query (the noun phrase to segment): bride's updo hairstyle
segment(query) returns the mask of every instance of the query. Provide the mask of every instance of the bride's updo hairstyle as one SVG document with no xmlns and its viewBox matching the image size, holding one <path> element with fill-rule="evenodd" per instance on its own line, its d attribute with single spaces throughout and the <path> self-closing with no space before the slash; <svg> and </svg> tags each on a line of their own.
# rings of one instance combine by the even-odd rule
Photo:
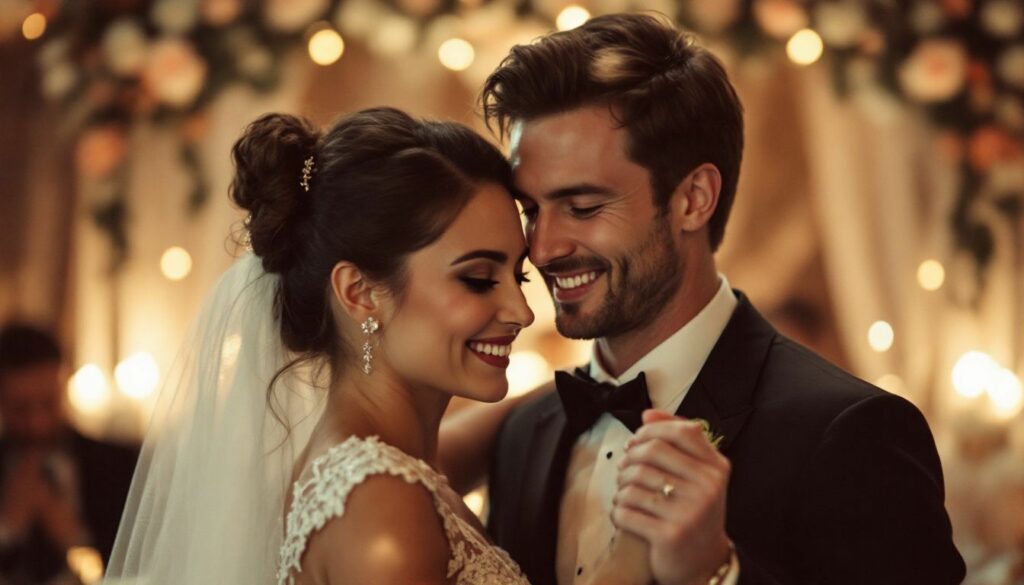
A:
<svg viewBox="0 0 1024 585">
<path fill-rule="evenodd" d="M 335 327 L 331 306 L 330 272 L 340 260 L 352 261 L 369 279 L 382 284 L 401 302 L 407 256 L 437 240 L 462 210 L 480 183 L 496 183 L 511 189 L 511 169 L 502 154 L 478 134 L 457 123 L 421 121 L 393 108 L 373 108 L 345 116 L 323 133 L 303 118 L 284 114 L 267 114 L 250 124 L 231 152 L 237 170 L 229 192 L 234 202 L 249 213 L 246 224 L 253 251 L 262 261 L 265 271 L 281 275 L 276 305 L 284 345 L 304 358 L 328 357 L 336 368 L 350 355 Z M 303 171 L 312 156 L 312 172 Z"/>
</svg>

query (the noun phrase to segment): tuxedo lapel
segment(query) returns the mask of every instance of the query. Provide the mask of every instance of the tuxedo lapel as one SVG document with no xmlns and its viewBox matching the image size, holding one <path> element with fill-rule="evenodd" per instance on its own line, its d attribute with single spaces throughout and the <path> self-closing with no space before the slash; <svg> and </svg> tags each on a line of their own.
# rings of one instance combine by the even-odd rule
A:
<svg viewBox="0 0 1024 585">
<path fill-rule="evenodd" d="M 524 530 L 518 534 L 519 549 L 526 553 L 523 564 L 523 569 L 534 584 L 554 584 L 560 503 L 565 482 L 565 476 L 573 442 L 566 434 L 566 419 L 557 396 L 551 402 L 548 409 L 538 417 L 530 442 L 529 450 L 531 462 L 524 475 L 523 498 Z"/>
<path fill-rule="evenodd" d="M 713 433 L 723 437 L 718 449 L 726 452 L 730 444 L 740 432 L 752 409 L 753 396 L 761 370 L 776 333 L 741 292 L 737 291 L 738 304 L 731 318 L 690 390 L 675 414 L 688 418 L 701 418 L 708 422 Z"/>
</svg>

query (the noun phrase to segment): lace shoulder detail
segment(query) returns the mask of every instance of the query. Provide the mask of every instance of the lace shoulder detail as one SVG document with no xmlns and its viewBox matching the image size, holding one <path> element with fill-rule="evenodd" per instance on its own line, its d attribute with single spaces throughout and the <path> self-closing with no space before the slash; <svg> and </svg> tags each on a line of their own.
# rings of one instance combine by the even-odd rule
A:
<svg viewBox="0 0 1024 585">
<path fill-rule="evenodd" d="M 312 462 L 307 477 L 294 483 L 291 509 L 287 515 L 285 539 L 281 547 L 277 578 L 278 585 L 291 584 L 294 580 L 294 574 L 300 570 L 300 560 L 310 536 L 322 528 L 330 519 L 340 517 L 344 514 L 347 498 L 352 490 L 372 475 L 385 474 L 401 477 L 408 483 L 420 483 L 434 494 L 444 479 L 424 462 L 380 441 L 376 436 L 365 438 L 351 436 L 343 442 L 335 445 Z"/>
<path fill-rule="evenodd" d="M 443 523 L 451 554 L 447 569 L 447 578 L 456 577 L 456 585 L 487 583 L 497 585 L 529 585 L 518 566 L 505 552 L 491 545 L 482 534 L 457 514 L 441 497 L 442 491 L 450 492 L 446 479 L 422 460 L 417 459 L 375 437 L 361 438 L 353 436 L 333 447 L 313 461 L 306 476 L 294 484 L 291 509 L 287 515 L 285 539 L 281 547 L 277 578 L 278 585 L 292 585 L 301 568 L 300 560 L 310 537 L 332 519 L 343 516 L 349 493 L 370 476 L 384 474 L 400 477 L 410 483 L 420 483 L 431 492 L 437 512 Z"/>
</svg>

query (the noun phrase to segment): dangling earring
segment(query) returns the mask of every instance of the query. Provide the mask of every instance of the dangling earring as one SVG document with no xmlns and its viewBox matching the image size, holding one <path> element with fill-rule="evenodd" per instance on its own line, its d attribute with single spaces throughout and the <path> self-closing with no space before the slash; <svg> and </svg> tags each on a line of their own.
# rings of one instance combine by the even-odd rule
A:
<svg viewBox="0 0 1024 585">
<path fill-rule="evenodd" d="M 363 333 L 367 336 L 363 346 L 363 365 L 362 369 L 365 375 L 372 375 L 373 368 L 372 363 L 373 359 L 371 339 L 371 336 L 378 331 L 380 324 L 374 317 L 368 317 L 361 325 Z"/>
</svg>

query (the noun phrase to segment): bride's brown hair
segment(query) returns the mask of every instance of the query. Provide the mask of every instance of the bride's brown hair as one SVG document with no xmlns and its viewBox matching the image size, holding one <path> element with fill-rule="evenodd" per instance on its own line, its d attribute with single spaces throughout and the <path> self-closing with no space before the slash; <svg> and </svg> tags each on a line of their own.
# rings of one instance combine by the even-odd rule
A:
<svg viewBox="0 0 1024 585">
<path fill-rule="evenodd" d="M 329 274 L 340 260 L 352 261 L 369 279 L 385 285 L 399 299 L 405 283 L 405 261 L 408 255 L 437 240 L 460 212 L 480 183 L 497 183 L 511 190 L 511 171 L 505 158 L 492 144 L 468 128 L 456 123 L 418 120 L 394 108 L 373 108 L 345 116 L 323 133 L 302 117 L 284 114 L 267 114 L 250 124 L 231 152 L 237 170 L 229 192 L 233 202 L 249 212 L 246 224 L 251 245 L 267 272 L 281 275 L 275 306 L 284 345 L 304 359 L 326 356 L 336 367 L 351 355 L 351 348 L 344 347 L 335 327 L 331 308 Z M 312 159 L 312 171 L 304 173 L 306 161 Z"/>
</svg>

